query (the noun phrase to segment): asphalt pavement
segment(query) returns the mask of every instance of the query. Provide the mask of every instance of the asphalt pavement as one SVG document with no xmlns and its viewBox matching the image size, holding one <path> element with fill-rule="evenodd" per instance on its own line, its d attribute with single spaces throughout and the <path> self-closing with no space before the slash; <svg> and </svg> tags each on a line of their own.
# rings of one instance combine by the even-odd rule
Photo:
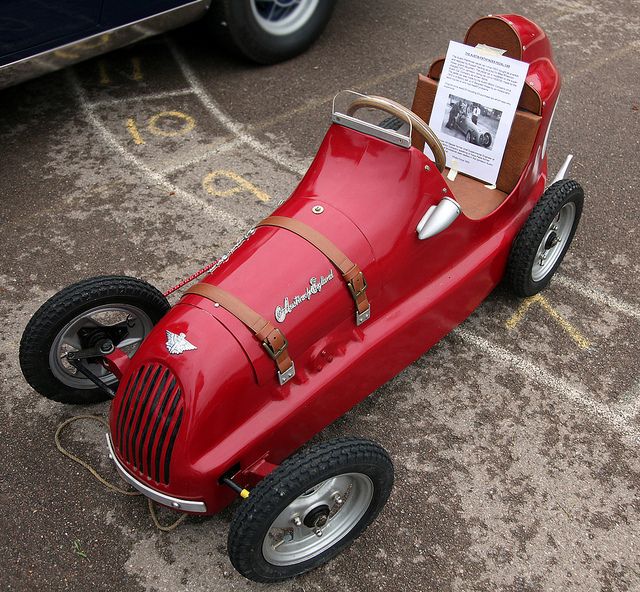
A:
<svg viewBox="0 0 640 592">
<path fill-rule="evenodd" d="M 295 580 L 267 587 L 279 591 L 429 591 L 640 590 L 640 480 L 639 273 L 640 269 L 638 155 L 640 151 L 640 13 L 636 0 L 496 2 L 450 2 L 341 0 L 323 37 L 305 55 L 273 67 L 258 67 L 218 52 L 196 25 L 0 92 L 0 296 L 0 383 L 2 391 L 0 423 L 0 589 L 9 591 L 43 590 L 192 592 L 266 589 L 236 574 L 226 555 L 226 535 L 234 508 L 210 518 L 189 518 L 169 534 L 155 529 L 143 499 L 110 492 L 56 450 L 53 439 L 57 424 L 78 413 L 105 415 L 108 405 L 74 408 L 42 399 L 24 382 L 17 361 L 19 338 L 27 322 L 43 301 L 66 285 L 85 277 L 113 273 L 142 277 L 163 290 L 228 250 L 239 237 L 291 192 L 309 164 L 329 124 L 332 96 L 346 88 L 383 95 L 410 106 L 417 75 L 480 15 L 515 11 L 536 20 L 550 36 L 564 84 L 550 139 L 550 168 L 555 172 L 568 152 L 575 155 L 573 175 L 585 188 L 586 204 L 580 228 L 556 279 L 542 297 L 523 303 L 500 288 L 464 323 L 419 360 L 318 436 L 362 435 L 377 440 L 390 451 L 396 466 L 396 487 L 383 513 L 361 538 L 330 564 Z M 64 444 L 112 479 L 116 478 L 106 456 L 101 426 L 78 423 L 65 436 Z M 171 523 L 173 514 L 162 511 L 160 519 Z"/>
</svg>

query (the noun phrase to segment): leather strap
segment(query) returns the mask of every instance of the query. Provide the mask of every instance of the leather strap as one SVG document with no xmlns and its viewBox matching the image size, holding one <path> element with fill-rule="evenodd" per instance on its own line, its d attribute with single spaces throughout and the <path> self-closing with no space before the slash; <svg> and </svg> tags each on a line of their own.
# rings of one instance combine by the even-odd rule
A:
<svg viewBox="0 0 640 592">
<path fill-rule="evenodd" d="M 249 328 L 275 362 L 281 384 L 287 382 L 295 373 L 295 368 L 288 352 L 288 343 L 283 333 L 271 323 L 240 300 L 228 292 L 216 286 L 206 283 L 199 283 L 188 289 L 185 294 L 195 294 L 206 298 L 228 311 Z"/>
<path fill-rule="evenodd" d="M 337 246 L 321 233 L 302 222 L 292 218 L 281 216 L 270 216 L 257 224 L 257 227 L 264 226 L 271 226 L 285 229 L 296 234 L 310 243 L 325 255 L 340 271 L 354 300 L 356 307 L 356 321 L 358 325 L 369 319 L 370 314 L 370 305 L 366 293 L 367 284 L 363 274 L 358 265 L 351 261 Z"/>
</svg>

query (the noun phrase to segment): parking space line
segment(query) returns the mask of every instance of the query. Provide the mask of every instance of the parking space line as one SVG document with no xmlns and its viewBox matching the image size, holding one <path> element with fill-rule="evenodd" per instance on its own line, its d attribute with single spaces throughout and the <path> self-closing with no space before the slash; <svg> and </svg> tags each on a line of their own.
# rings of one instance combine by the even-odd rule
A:
<svg viewBox="0 0 640 592">
<path fill-rule="evenodd" d="M 640 412 L 640 380 L 637 380 L 632 386 L 621 398 L 619 404 L 615 407 L 616 411 L 630 419 L 636 417 Z"/>
<path fill-rule="evenodd" d="M 290 159 L 280 154 L 272 147 L 268 147 L 247 132 L 245 126 L 237 122 L 223 112 L 205 90 L 192 69 L 173 42 L 167 40 L 168 46 L 177 64 L 196 95 L 208 111 L 226 128 L 257 153 L 266 159 L 277 164 L 299 176 L 304 175 L 307 170 L 306 166 L 294 162 Z"/>
<path fill-rule="evenodd" d="M 86 93 L 72 70 L 67 70 L 67 76 L 73 91 L 80 106 L 86 117 L 99 133 L 105 142 L 115 150 L 121 157 L 144 173 L 150 180 L 189 203 L 201 212 L 205 212 L 213 218 L 232 228 L 245 232 L 244 224 L 234 216 L 212 205 L 209 200 L 200 198 L 170 182 L 161 174 L 153 170 L 125 148 L 103 123 L 95 113 L 92 106 L 88 101 Z"/>
<path fill-rule="evenodd" d="M 533 304 L 539 305 L 549 316 L 555 320 L 580 348 L 587 349 L 591 346 L 590 341 L 576 328 L 572 325 L 562 316 L 557 311 L 542 294 L 537 294 L 532 297 L 525 299 L 515 313 L 506 321 L 505 325 L 508 329 L 512 329 L 516 327 L 524 317 L 526 313 Z"/>
<path fill-rule="evenodd" d="M 92 108 L 106 106 L 121 105 L 130 102 L 135 102 L 155 100 L 160 100 L 173 97 L 189 95 L 194 93 L 193 89 L 189 88 L 188 89 L 184 89 L 139 95 L 117 98 L 106 99 L 94 101 L 88 101 L 88 103 Z"/>
<path fill-rule="evenodd" d="M 633 305 L 624 301 L 620 300 L 601 290 L 589 287 L 564 275 L 557 275 L 554 279 L 552 285 L 559 285 L 574 291 L 591 300 L 597 303 L 608 307 L 616 311 L 626 315 L 640 320 L 640 309 Z"/>
<path fill-rule="evenodd" d="M 463 328 L 458 327 L 451 333 L 463 341 L 479 349 L 507 367 L 513 367 L 530 380 L 549 388 L 553 397 L 565 399 L 577 405 L 591 415 L 604 421 L 635 444 L 640 443 L 640 430 L 629 423 L 630 415 L 621 411 L 602 402 L 596 401 L 576 387 L 569 384 L 544 369 L 525 359 L 508 351 L 504 348 L 485 339 Z"/>
</svg>

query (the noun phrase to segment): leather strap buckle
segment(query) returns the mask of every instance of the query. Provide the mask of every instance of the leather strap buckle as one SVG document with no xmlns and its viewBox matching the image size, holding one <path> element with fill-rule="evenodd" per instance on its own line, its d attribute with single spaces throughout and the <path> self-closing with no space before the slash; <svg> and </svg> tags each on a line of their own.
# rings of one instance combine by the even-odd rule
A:
<svg viewBox="0 0 640 592">
<path fill-rule="evenodd" d="M 271 343 L 266 338 L 262 343 L 262 345 L 265 349 L 270 357 L 275 360 L 284 353 L 288 346 L 288 341 L 284 335 L 277 329 L 274 329 L 282 336 L 283 344 L 276 352 Z"/>
<path fill-rule="evenodd" d="M 347 285 L 354 299 L 357 299 L 365 293 L 368 286 L 365 278 L 361 270 L 358 275 L 357 275 L 348 282 Z M 358 277 L 362 283 L 362 288 L 356 292 L 355 285 L 355 281 Z"/>
</svg>

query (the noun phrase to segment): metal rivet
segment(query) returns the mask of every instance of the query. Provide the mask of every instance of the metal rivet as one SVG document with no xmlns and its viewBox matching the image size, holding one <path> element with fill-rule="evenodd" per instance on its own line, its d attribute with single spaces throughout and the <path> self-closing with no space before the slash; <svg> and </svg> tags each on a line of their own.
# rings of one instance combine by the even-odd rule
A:
<svg viewBox="0 0 640 592">
<path fill-rule="evenodd" d="M 315 214 L 322 214 L 324 211 L 324 207 L 320 205 L 317 205 L 312 207 L 312 212 Z"/>
<path fill-rule="evenodd" d="M 427 173 L 428 172 L 431 170 L 431 167 L 428 165 L 425 165 L 424 169 Z"/>
<path fill-rule="evenodd" d="M 176 508 L 180 508 L 180 504 L 177 502 L 172 502 L 172 507 Z"/>
<path fill-rule="evenodd" d="M 216 308 L 220 307 L 220 304 L 216 302 L 214 303 L 214 307 L 216 307 Z"/>
<path fill-rule="evenodd" d="M 442 193 L 447 193 L 447 189 L 446 187 L 442 189 Z"/>
</svg>

